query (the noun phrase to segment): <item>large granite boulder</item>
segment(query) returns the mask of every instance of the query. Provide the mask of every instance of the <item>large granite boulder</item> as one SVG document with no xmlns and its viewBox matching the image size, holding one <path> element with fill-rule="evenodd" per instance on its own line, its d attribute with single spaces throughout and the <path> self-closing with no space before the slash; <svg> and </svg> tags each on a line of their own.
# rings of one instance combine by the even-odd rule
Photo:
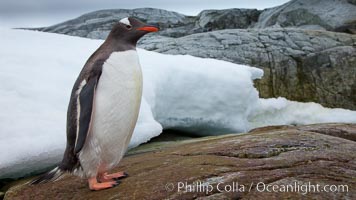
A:
<svg viewBox="0 0 356 200">
<path fill-rule="evenodd" d="M 268 9 L 265 10 L 259 17 L 258 23 L 254 26 L 257 28 L 264 28 L 273 26 L 276 27 L 296 27 L 308 29 L 321 29 L 333 31 L 339 31 L 352 33 L 355 29 L 356 19 L 356 5 L 354 1 L 350 0 L 337 0 L 339 1 L 331 0 L 292 0 L 280 6 Z"/>
<path fill-rule="evenodd" d="M 276 29 L 249 29 L 245 30 L 237 29 L 216 31 L 191 35 L 179 38 L 159 37 L 142 39 L 140 43 L 140 47 L 157 52 L 171 54 L 187 54 L 200 57 L 218 59 L 236 63 L 240 63 L 262 68 L 265 73 L 262 80 L 255 82 L 261 97 L 275 97 L 282 96 L 292 100 L 307 102 L 311 101 L 320 103 L 325 106 L 330 107 L 340 107 L 356 110 L 356 67 L 356 36 L 348 34 L 324 31 L 317 31 L 297 29 Z"/>
<path fill-rule="evenodd" d="M 120 185 L 114 188 L 93 192 L 89 190 L 86 181 L 69 175 L 56 182 L 33 186 L 18 184 L 6 191 L 5 200 L 29 199 L 127 199 L 278 199 L 356 199 L 355 183 L 356 171 L 356 124 L 318 124 L 305 126 L 280 126 L 260 128 L 245 134 L 236 134 L 198 139 L 186 140 L 182 142 L 166 142 L 144 145 L 132 151 L 114 171 L 123 170 L 128 172 L 130 176 L 122 181 Z M 289 187 L 288 191 L 283 191 L 282 187 Z M 280 190 L 272 190 L 276 185 Z M 268 186 L 271 192 L 266 192 Z"/>
</svg>

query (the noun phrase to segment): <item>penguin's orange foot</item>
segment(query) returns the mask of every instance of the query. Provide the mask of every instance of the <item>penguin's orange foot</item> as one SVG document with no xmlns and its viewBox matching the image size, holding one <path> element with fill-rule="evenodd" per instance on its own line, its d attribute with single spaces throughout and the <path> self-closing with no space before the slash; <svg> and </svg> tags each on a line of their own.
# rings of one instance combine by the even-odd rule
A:
<svg viewBox="0 0 356 200">
<path fill-rule="evenodd" d="M 108 179 L 118 180 L 121 179 L 128 177 L 128 174 L 125 172 L 116 172 L 118 173 L 114 173 L 110 174 L 104 173 L 104 177 Z"/>
<path fill-rule="evenodd" d="M 111 181 L 100 183 L 98 183 L 96 177 L 95 177 L 93 178 L 88 179 L 89 186 L 90 190 L 94 190 L 94 191 L 106 189 L 114 187 L 118 185 L 120 183 L 116 181 Z"/>
</svg>

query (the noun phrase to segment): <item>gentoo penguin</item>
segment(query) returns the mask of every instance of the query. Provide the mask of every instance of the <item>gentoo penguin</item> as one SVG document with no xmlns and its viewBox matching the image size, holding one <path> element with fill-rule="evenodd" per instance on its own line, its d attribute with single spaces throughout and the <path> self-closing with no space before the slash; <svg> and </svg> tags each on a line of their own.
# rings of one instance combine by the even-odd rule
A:
<svg viewBox="0 0 356 200">
<path fill-rule="evenodd" d="M 34 184 L 57 180 L 63 174 L 67 172 L 87 178 L 90 190 L 99 190 L 113 187 L 119 184 L 118 179 L 128 176 L 125 172 L 120 172 L 109 174 L 108 171 L 112 169 L 119 163 L 128 147 L 138 116 L 140 106 L 142 91 L 142 76 L 138 56 L 136 50 L 136 43 L 141 37 L 150 32 L 155 32 L 159 30 L 157 27 L 145 24 L 137 19 L 129 17 L 120 20 L 112 29 L 104 43 L 93 53 L 85 64 L 76 81 L 73 87 L 67 113 L 67 146 L 61 163 L 56 168 L 32 181 L 31 184 Z"/>
</svg>

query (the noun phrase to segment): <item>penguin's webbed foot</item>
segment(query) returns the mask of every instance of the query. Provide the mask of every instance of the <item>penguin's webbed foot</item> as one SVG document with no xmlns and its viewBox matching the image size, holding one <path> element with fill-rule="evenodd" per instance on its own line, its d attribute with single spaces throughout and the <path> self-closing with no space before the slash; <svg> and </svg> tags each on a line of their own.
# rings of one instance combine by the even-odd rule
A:
<svg viewBox="0 0 356 200">
<path fill-rule="evenodd" d="M 99 183 L 96 178 L 95 176 L 94 178 L 92 178 L 88 179 L 89 186 L 90 190 L 97 191 L 97 190 L 101 190 L 111 188 L 116 186 L 119 185 L 120 182 L 118 181 L 111 181 Z"/>
<path fill-rule="evenodd" d="M 125 172 L 116 172 L 118 173 L 107 174 L 109 173 L 104 173 L 102 177 L 105 179 L 114 180 L 118 180 L 128 177 L 128 174 Z"/>
</svg>

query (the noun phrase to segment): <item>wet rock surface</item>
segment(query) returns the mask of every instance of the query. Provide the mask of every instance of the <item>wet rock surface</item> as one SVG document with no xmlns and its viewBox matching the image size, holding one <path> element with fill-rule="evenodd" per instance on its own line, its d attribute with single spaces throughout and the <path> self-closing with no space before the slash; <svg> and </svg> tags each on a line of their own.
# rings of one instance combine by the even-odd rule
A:
<svg viewBox="0 0 356 200">
<path fill-rule="evenodd" d="M 356 175 L 356 147 L 355 143 L 356 129 L 356 124 L 317 124 L 305 126 L 274 126 L 255 129 L 245 134 L 236 134 L 187 140 L 176 142 L 158 142 L 154 145 L 150 144 L 148 149 L 144 145 L 128 154 L 114 171 L 120 171 L 124 170 L 130 174 L 119 186 L 105 190 L 92 192 L 88 189 L 87 182 L 69 174 L 57 182 L 33 186 L 19 184 L 11 188 L 6 194 L 5 199 L 144 199 L 281 199 L 347 199 L 355 199 Z M 312 192 L 302 195 L 303 191 L 295 192 L 258 192 L 264 189 L 261 183 L 274 185 L 303 184 L 319 184 L 321 188 L 327 185 L 348 185 L 348 192 Z M 208 192 L 200 190 L 190 191 L 183 188 L 179 189 L 179 183 L 190 185 L 211 185 L 213 189 Z M 227 192 L 230 187 L 240 190 Z"/>
</svg>

